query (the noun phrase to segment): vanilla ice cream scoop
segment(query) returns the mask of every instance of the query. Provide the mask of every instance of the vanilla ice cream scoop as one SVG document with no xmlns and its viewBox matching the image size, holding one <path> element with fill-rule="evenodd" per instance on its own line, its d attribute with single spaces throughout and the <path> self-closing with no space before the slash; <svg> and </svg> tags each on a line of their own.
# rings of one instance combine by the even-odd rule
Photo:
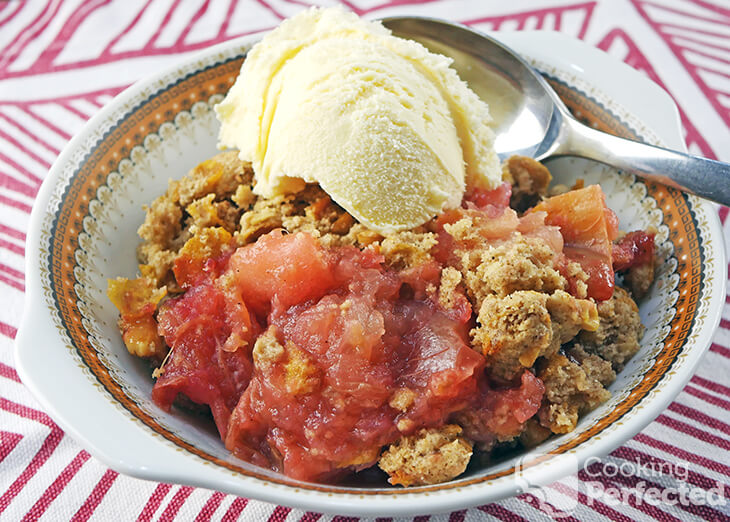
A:
<svg viewBox="0 0 730 522">
<path fill-rule="evenodd" d="M 221 124 L 218 146 L 239 148 L 241 159 L 252 162 L 256 180 L 254 192 L 266 197 L 299 191 L 305 184 L 315 182 L 361 223 L 383 234 L 420 225 L 445 209 L 460 205 L 466 185 L 490 189 L 501 182 L 501 170 L 494 149 L 488 108 L 449 67 L 451 59 L 431 53 L 419 43 L 394 37 L 379 23 L 365 21 L 340 8 L 321 9 L 313 8 L 285 21 L 250 50 L 237 80 L 216 111 Z"/>
</svg>

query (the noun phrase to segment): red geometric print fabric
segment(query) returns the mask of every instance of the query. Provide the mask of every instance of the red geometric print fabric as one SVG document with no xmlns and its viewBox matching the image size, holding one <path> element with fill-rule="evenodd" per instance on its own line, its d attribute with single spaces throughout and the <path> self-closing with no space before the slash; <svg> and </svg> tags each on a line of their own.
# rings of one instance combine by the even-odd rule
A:
<svg viewBox="0 0 730 522">
<path fill-rule="evenodd" d="M 120 475 L 99 463 L 58 428 L 22 384 L 14 368 L 13 345 L 25 300 L 24 251 L 30 211 L 36 194 L 51 164 L 69 139 L 111 98 L 135 81 L 176 62 L 198 50 L 230 38 L 270 28 L 310 5 L 334 5 L 335 1 L 270 0 L 0 0 L 0 520 L 205 520 L 343 521 L 351 518 L 309 513 L 202 489 L 141 481 Z M 730 163 L 730 2 L 726 0 L 525 0 L 518 2 L 451 0 L 352 0 L 341 3 L 362 16 L 374 18 L 398 14 L 415 14 L 447 18 L 489 31 L 554 30 L 579 38 L 638 69 L 669 92 L 678 106 L 690 152 Z M 604 459 L 602 468 L 589 468 L 547 487 L 551 494 L 577 497 L 579 501 L 569 513 L 546 509 L 535 497 L 525 494 L 488 505 L 449 514 L 408 518 L 417 521 L 508 520 L 536 520 L 559 517 L 571 520 L 723 520 L 730 516 L 730 292 L 712 345 L 689 384 L 664 413 L 638 435 Z M 723 501 L 708 505 L 637 502 L 637 478 L 611 473 L 607 461 L 618 467 L 627 462 L 651 463 L 666 471 L 648 481 L 660 494 L 681 478 L 695 488 L 720 488 Z M 589 479 L 624 492 L 624 502 L 588 501 L 579 484 Z M 726 242 L 730 240 L 728 208 L 718 207 Z M 686 476 L 676 478 L 676 469 L 662 463 L 686 463 Z"/>
</svg>

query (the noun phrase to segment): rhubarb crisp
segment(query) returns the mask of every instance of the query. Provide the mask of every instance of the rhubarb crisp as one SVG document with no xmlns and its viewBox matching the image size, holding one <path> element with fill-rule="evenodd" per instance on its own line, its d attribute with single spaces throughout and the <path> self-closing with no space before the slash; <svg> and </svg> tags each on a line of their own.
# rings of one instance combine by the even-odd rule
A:
<svg viewBox="0 0 730 522">
<path fill-rule="evenodd" d="M 459 477 L 477 454 L 482 461 L 503 451 L 536 446 L 552 435 L 571 432 L 584 414 L 609 398 L 608 387 L 639 347 L 643 331 L 636 303 L 651 285 L 655 260 L 653 232 L 640 230 L 622 234 L 599 186 L 550 187 L 551 175 L 544 166 L 528 158 L 514 157 L 503 164 L 503 184 L 489 191 L 469 187 L 460 208 L 447 210 L 420 227 L 383 236 L 359 223 L 314 183 L 293 194 L 263 198 L 252 193 L 253 170 L 230 151 L 199 164 L 148 206 L 139 234 L 139 278 L 110 280 L 107 294 L 120 311 L 119 327 L 130 354 L 148 359 L 155 382 L 151 397 L 162 409 L 199 407 L 208 410 L 226 447 L 237 457 L 305 481 L 336 481 L 371 467 L 396 486 L 430 485 Z"/>
</svg>

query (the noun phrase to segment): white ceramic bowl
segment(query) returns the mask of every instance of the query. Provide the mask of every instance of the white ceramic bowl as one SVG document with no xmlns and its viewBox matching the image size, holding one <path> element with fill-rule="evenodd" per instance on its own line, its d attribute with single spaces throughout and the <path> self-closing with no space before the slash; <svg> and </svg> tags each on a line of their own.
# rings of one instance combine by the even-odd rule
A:
<svg viewBox="0 0 730 522">
<path fill-rule="evenodd" d="M 362 515 L 398 515 L 441 512 L 495 501 L 531 486 L 547 484 L 576 470 L 588 457 L 605 454 L 639 431 L 664 409 L 686 383 L 708 345 L 720 317 L 726 278 L 722 235 L 716 213 L 709 203 L 657 186 L 648 186 L 612 169 L 578 159 L 558 159 L 550 165 L 559 180 L 569 181 L 579 177 L 602 185 L 625 230 L 656 226 L 662 265 L 650 295 L 640 307 L 647 330 L 641 349 L 611 387 L 612 399 L 582 419 L 573 433 L 550 439 L 526 457 L 506 460 L 442 485 L 407 489 L 366 486 L 334 486 L 300 483 L 236 459 L 226 451 L 211 424 L 176 410 L 166 414 L 149 400 L 152 383 L 147 365 L 126 352 L 116 326 L 117 312 L 105 295 L 106 278 L 135 275 L 136 229 L 144 218 L 142 206 L 164 191 L 169 178 L 179 178 L 193 166 L 216 153 L 217 124 L 211 108 L 229 88 L 255 35 L 212 47 L 180 65 L 133 85 L 101 110 L 64 149 L 41 188 L 33 209 L 27 244 L 27 304 L 16 347 L 17 368 L 22 378 L 54 420 L 99 460 L 120 472 L 146 479 L 194 485 L 316 511 Z M 679 149 L 684 147 L 677 111 L 667 94 L 636 71 L 596 50 L 555 33 L 498 34 L 549 76 L 579 117 L 614 132 Z"/>
</svg>

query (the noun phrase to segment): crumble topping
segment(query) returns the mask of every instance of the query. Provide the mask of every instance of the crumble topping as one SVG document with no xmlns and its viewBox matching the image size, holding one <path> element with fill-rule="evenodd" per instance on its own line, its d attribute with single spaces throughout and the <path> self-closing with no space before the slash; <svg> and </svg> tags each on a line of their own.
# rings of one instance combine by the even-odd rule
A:
<svg viewBox="0 0 730 522">
<path fill-rule="evenodd" d="M 599 303 L 597 307 L 599 320 L 597 330 L 581 332 L 578 339 L 586 351 L 597 355 L 610 363 L 615 371 L 620 371 L 626 363 L 640 348 L 640 341 L 645 329 L 641 322 L 637 305 L 628 292 L 622 288 L 617 287 L 611 299 Z"/>
<path fill-rule="evenodd" d="M 461 436 L 462 428 L 452 424 L 439 428 L 423 429 L 413 435 L 404 436 L 385 450 L 378 461 L 378 466 L 390 475 L 389 482 L 394 485 L 413 486 L 435 484 L 453 479 L 464 472 L 472 454 L 472 445 Z"/>
<path fill-rule="evenodd" d="M 503 179 L 513 186 L 510 202 L 510 206 L 521 213 L 532 207 L 548 194 L 548 187 L 552 179 L 550 172 L 543 164 L 522 156 L 512 156 L 506 160 L 503 166 Z"/>
<path fill-rule="evenodd" d="M 530 290 L 520 290 L 503 297 L 490 295 L 482 302 L 477 319 L 479 326 L 471 331 L 474 344 L 486 356 L 490 375 L 508 382 L 522 369 L 532 367 L 538 357 L 549 357 L 558 351 L 561 345 L 572 339 L 582 329 L 594 329 L 598 327 L 597 309 L 594 302 L 575 298 L 561 289 L 552 294 L 545 294 Z"/>
</svg>

